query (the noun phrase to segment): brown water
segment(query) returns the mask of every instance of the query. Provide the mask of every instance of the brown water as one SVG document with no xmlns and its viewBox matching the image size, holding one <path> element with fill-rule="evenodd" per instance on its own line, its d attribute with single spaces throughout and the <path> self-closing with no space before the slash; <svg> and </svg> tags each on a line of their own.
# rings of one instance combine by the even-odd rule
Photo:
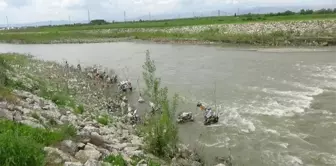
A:
<svg viewBox="0 0 336 166">
<path fill-rule="evenodd" d="M 180 126 L 180 134 L 183 142 L 193 145 L 197 143 L 201 145 L 202 152 L 208 161 L 208 165 L 212 165 L 215 156 L 226 156 L 230 147 L 236 165 L 262 166 L 275 165 L 284 166 L 307 165 L 336 165 L 336 49 L 332 48 L 322 51 L 287 49 L 276 49 L 258 50 L 244 49 L 181 45 L 168 45 L 136 43 L 124 43 L 92 44 L 27 45 L 0 45 L 0 52 L 12 52 L 31 53 L 41 59 L 61 61 L 65 59 L 74 64 L 79 62 L 84 65 L 100 64 L 109 68 L 113 68 L 124 77 L 129 77 L 134 82 L 141 76 L 142 66 L 145 59 L 145 50 L 149 48 L 152 57 L 155 61 L 164 85 L 168 86 L 171 92 L 177 92 L 184 97 L 184 103 L 180 107 L 181 111 L 193 111 L 197 116 L 195 122 Z M 202 115 L 196 108 L 196 101 L 201 101 L 214 108 L 216 103 L 220 116 L 219 124 L 206 127 L 202 125 Z M 216 83 L 216 101 L 214 93 Z"/>
</svg>

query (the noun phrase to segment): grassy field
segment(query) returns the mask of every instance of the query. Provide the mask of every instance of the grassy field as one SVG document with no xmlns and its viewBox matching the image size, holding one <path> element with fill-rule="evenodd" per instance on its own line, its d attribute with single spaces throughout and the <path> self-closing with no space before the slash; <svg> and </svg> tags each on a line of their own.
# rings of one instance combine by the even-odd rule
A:
<svg viewBox="0 0 336 166">
<path fill-rule="evenodd" d="M 125 22 L 111 23 L 103 25 L 90 25 L 86 24 L 80 25 L 73 25 L 51 26 L 41 27 L 35 28 L 31 28 L 16 30 L 10 30 L 9 32 L 17 31 L 26 32 L 46 32 L 69 31 L 73 31 L 105 29 L 131 28 L 163 28 L 170 27 L 189 26 L 198 25 L 221 24 L 235 24 L 257 22 L 282 21 L 304 20 L 325 19 L 336 19 L 336 13 L 331 14 L 318 14 L 300 15 L 300 14 L 284 16 L 255 15 L 246 15 L 234 17 L 235 16 L 225 16 L 211 17 L 191 18 L 168 20 L 149 21 L 137 22 Z"/>
</svg>

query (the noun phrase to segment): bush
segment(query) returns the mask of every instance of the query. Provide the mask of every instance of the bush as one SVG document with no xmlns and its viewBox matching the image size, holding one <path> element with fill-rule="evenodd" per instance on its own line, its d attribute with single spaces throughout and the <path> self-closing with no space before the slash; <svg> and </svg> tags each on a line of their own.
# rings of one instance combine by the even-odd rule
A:
<svg viewBox="0 0 336 166">
<path fill-rule="evenodd" d="M 161 157 L 170 158 L 176 153 L 176 147 L 178 139 L 177 135 L 178 131 L 174 117 L 177 104 L 177 97 L 176 93 L 172 102 L 168 101 L 168 91 L 167 87 L 160 88 L 160 78 L 155 77 L 156 68 L 153 60 L 150 59 L 149 51 L 147 51 L 145 64 L 143 66 L 144 70 L 143 75 L 146 85 L 145 95 L 157 106 L 161 109 L 161 114 L 156 114 L 146 121 L 148 122 L 142 129 L 145 138 L 146 148 L 148 151 Z"/>
</svg>

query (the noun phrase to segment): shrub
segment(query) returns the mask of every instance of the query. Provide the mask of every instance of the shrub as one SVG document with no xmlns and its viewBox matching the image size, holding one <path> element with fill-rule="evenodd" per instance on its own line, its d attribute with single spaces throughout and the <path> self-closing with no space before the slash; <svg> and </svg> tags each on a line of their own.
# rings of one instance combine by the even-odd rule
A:
<svg viewBox="0 0 336 166">
<path fill-rule="evenodd" d="M 84 106 L 81 104 L 79 105 L 75 108 L 75 113 L 79 114 L 83 114 L 84 112 Z"/>
<path fill-rule="evenodd" d="M 145 138 L 146 148 L 148 151 L 159 156 L 168 158 L 173 157 L 176 151 L 176 147 L 178 139 L 177 135 L 178 131 L 177 129 L 176 122 L 174 119 L 175 112 L 177 105 L 177 97 L 176 93 L 172 102 L 168 101 L 168 91 L 167 87 L 160 88 L 160 78 L 155 77 L 156 68 L 153 60 L 150 59 L 149 51 L 147 51 L 145 64 L 143 66 L 144 70 L 143 75 L 146 85 L 145 95 L 157 106 L 161 109 L 161 114 L 156 114 L 146 121 L 148 122 L 142 129 Z"/>
</svg>

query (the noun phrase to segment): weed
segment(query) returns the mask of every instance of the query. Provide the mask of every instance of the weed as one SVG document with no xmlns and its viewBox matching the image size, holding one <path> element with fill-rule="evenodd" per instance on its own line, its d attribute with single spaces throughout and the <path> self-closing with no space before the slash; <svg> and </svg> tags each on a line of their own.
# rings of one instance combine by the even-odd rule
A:
<svg viewBox="0 0 336 166">
<path fill-rule="evenodd" d="M 44 166 L 44 161 L 45 155 L 42 151 L 43 147 L 43 144 L 37 143 L 34 138 L 26 136 L 18 136 L 18 133 L 14 131 L 8 130 L 10 131 L 1 132 L 0 135 L 0 165 L 5 166 Z"/>
<path fill-rule="evenodd" d="M 68 125 L 61 126 L 59 130 L 53 131 L 46 129 L 35 128 L 28 126 L 16 123 L 12 121 L 0 119 L 0 165 L 9 166 L 29 166 L 33 165 L 36 166 L 40 166 L 44 165 L 44 154 L 42 151 L 42 147 L 52 145 L 62 140 L 75 136 L 76 132 L 75 127 Z"/>
<path fill-rule="evenodd" d="M 77 134 L 77 130 L 73 125 L 69 124 L 63 124 L 65 125 L 61 125 L 59 128 L 59 130 L 62 134 L 63 132 L 63 136 L 66 140 L 66 138 L 71 138 L 76 136 Z"/>
<path fill-rule="evenodd" d="M 17 97 L 14 95 L 13 95 L 11 90 L 5 87 L 1 86 L 0 87 L 0 101 L 6 101 L 10 103 L 15 103 L 17 101 Z"/>
<path fill-rule="evenodd" d="M 108 115 L 101 115 L 103 116 L 99 116 L 97 119 L 97 123 L 98 121 L 99 123 L 104 125 L 108 125 L 109 122 L 110 124 L 110 119 Z"/>
<path fill-rule="evenodd" d="M 127 163 L 123 158 L 121 154 L 115 155 L 117 156 L 110 154 L 112 155 L 109 155 L 104 158 L 104 162 L 106 162 L 110 163 L 114 166 L 127 166 Z"/>
<path fill-rule="evenodd" d="M 81 103 L 80 105 L 76 106 L 74 110 L 75 113 L 79 114 L 83 114 L 84 112 L 84 107 Z"/>
</svg>

